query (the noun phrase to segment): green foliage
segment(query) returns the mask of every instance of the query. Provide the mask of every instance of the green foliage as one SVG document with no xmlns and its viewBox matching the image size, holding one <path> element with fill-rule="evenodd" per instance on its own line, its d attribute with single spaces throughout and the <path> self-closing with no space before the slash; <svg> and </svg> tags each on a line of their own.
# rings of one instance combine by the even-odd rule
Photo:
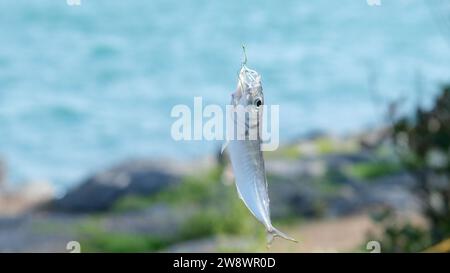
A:
<svg viewBox="0 0 450 273">
<path fill-rule="evenodd" d="M 155 251 L 165 247 L 170 243 L 211 236 L 257 234 L 258 238 L 264 237 L 264 229 L 254 218 L 238 197 L 235 186 L 222 184 L 222 168 L 214 168 L 202 174 L 185 177 L 182 183 L 152 196 L 129 196 L 121 199 L 114 205 L 114 211 L 119 212 L 144 209 L 156 203 L 163 203 L 174 209 L 188 210 L 194 212 L 182 225 L 178 234 L 164 240 L 149 236 L 122 234 L 115 234 L 93 230 L 88 232 L 88 244 L 91 249 L 109 252 L 119 251 L 120 244 L 124 247 L 120 250 L 131 251 Z"/>
<path fill-rule="evenodd" d="M 328 138 L 318 138 L 315 142 L 317 149 L 320 154 L 326 154 L 331 153 L 335 151 L 335 148 L 332 141 Z"/>
<path fill-rule="evenodd" d="M 384 230 L 383 239 L 383 246 L 385 250 L 394 252 L 405 251 L 412 252 L 419 251 L 450 236 L 450 106 L 450 86 L 446 86 L 436 101 L 434 107 L 427 111 L 418 108 L 414 119 L 402 118 L 397 121 L 393 127 L 392 139 L 395 144 L 395 149 L 400 156 L 400 160 L 406 168 L 410 170 L 416 181 L 414 191 L 423 205 L 423 215 L 430 225 L 429 231 L 408 224 L 398 225 L 389 215 L 381 218 Z M 391 223 L 386 223 L 385 219 L 390 219 Z"/>
<path fill-rule="evenodd" d="M 313 181 L 313 185 L 318 189 L 320 193 L 327 195 L 333 196 L 335 193 L 341 189 L 343 185 L 342 182 L 343 181 L 347 179 L 346 175 L 339 170 L 335 169 L 328 168 L 325 173 L 325 174 L 314 178 Z M 316 200 L 319 201 L 321 200 Z"/>
<path fill-rule="evenodd" d="M 129 195 L 122 198 L 115 203 L 112 208 L 112 212 L 120 213 L 123 212 L 137 210 L 142 210 L 147 208 L 154 202 L 154 198 L 150 196 Z"/>
<path fill-rule="evenodd" d="M 426 229 L 415 226 L 409 222 L 401 223 L 390 209 L 384 209 L 379 213 L 372 216 L 373 220 L 383 227 L 383 233 L 379 236 L 373 234 L 369 234 L 369 240 L 375 240 L 380 242 L 382 248 L 381 251 L 390 253 L 395 252 L 420 252 L 426 249 L 431 243 L 431 238 L 430 233 Z"/>
<path fill-rule="evenodd" d="M 257 230 L 265 230 L 257 222 L 239 198 L 234 185 L 226 185 L 221 182 L 221 173 L 216 170 L 214 170 L 205 177 L 191 177 L 185 182 L 185 186 L 181 192 L 190 192 L 194 188 L 202 191 L 202 195 L 192 194 L 183 195 L 184 202 L 197 206 L 197 212 L 183 224 L 181 235 L 182 239 L 189 239 L 213 235 L 230 234 L 249 234 L 253 233 Z M 179 198 L 177 202 L 183 202 Z"/>
<path fill-rule="evenodd" d="M 358 152 L 360 150 L 360 146 L 358 142 L 353 139 L 347 139 L 346 141 L 334 139 L 330 137 L 320 137 L 314 140 L 314 144 L 317 150 L 318 154 L 326 155 L 327 154 L 335 153 L 350 154 Z"/>
<path fill-rule="evenodd" d="M 384 232 L 382 237 L 377 237 L 373 235 L 369 235 L 369 240 L 374 240 L 379 241 L 382 247 L 381 251 L 387 253 L 412 253 L 424 251 L 431 243 L 430 233 L 426 230 L 413 225 L 410 223 L 405 224 L 397 225 L 393 225 L 384 227 Z"/>
<path fill-rule="evenodd" d="M 164 240 L 154 236 L 142 235 L 138 234 L 102 232 L 98 232 L 91 235 L 81 241 L 81 243 L 84 252 L 118 253 L 152 252 L 162 249 L 170 245 L 171 241 L 169 240 Z"/>
<path fill-rule="evenodd" d="M 222 171 L 221 168 L 216 167 L 208 171 L 204 174 L 199 174 L 195 176 L 189 176 L 184 178 L 182 183 L 166 191 L 159 193 L 154 197 L 155 201 L 161 202 L 165 202 L 169 204 L 176 204 L 180 205 L 193 203 L 198 204 L 210 202 L 214 198 L 220 194 L 220 191 L 224 189 L 224 186 L 221 182 L 221 175 Z"/>
<path fill-rule="evenodd" d="M 80 243 L 81 243 L 83 252 L 98 252 L 107 253 L 120 252 L 118 253 L 127 252 L 150 252 L 159 250 L 169 245 L 173 241 L 169 238 L 165 238 L 148 235 L 124 233 L 106 231 L 102 226 L 101 220 L 93 218 L 78 226 L 80 238 L 81 236 Z"/>
<path fill-rule="evenodd" d="M 394 127 L 394 140 L 398 146 L 403 148 L 408 155 L 404 161 L 409 166 L 415 167 L 413 173 L 417 181 L 416 191 L 424 204 L 424 214 L 430 224 L 433 243 L 436 243 L 450 236 L 450 126 L 450 86 L 447 86 L 436 100 L 434 107 L 428 111 L 417 109 L 415 118 L 414 120 L 402 119 L 397 122 Z"/>
<path fill-rule="evenodd" d="M 280 158 L 280 159 L 293 160 L 301 158 L 302 154 L 297 145 L 287 145 L 281 147 L 275 151 L 271 152 L 264 152 L 264 154 L 265 158 L 269 159 Z"/>
<path fill-rule="evenodd" d="M 184 239 L 190 239 L 214 235 L 232 234 L 233 235 L 251 234 L 259 231 L 263 232 L 264 228 L 252 217 L 250 213 L 244 205 L 236 202 L 230 204 L 230 208 L 224 209 L 209 208 L 195 214 L 184 223 L 182 227 L 181 236 Z"/>
<path fill-rule="evenodd" d="M 298 147 L 294 146 L 287 146 L 280 149 L 280 153 L 283 158 L 290 159 L 298 159 L 301 155 L 300 151 L 299 151 Z"/>
<path fill-rule="evenodd" d="M 317 188 L 322 194 L 331 196 L 335 195 L 338 190 L 342 188 L 342 184 L 340 184 L 335 181 L 324 178 L 320 179 L 317 179 L 313 182 L 316 184 L 314 184 Z M 321 200 L 316 200 L 319 201 Z"/>
<path fill-rule="evenodd" d="M 398 163 L 385 161 L 378 161 L 376 162 L 370 162 L 358 163 L 347 166 L 344 172 L 348 175 L 355 178 L 362 180 L 369 180 L 381 177 L 395 173 L 401 170 L 403 168 Z"/>
<path fill-rule="evenodd" d="M 450 86 L 444 88 L 442 94 L 438 97 L 434 106 L 430 111 L 425 111 L 421 109 L 417 109 L 415 120 L 411 120 L 404 118 L 399 120 L 394 126 L 395 132 L 395 136 L 405 136 L 407 141 L 406 144 L 410 150 L 417 158 L 423 162 L 426 162 L 430 152 L 434 150 L 441 150 L 447 157 L 446 164 L 438 167 L 446 172 L 450 171 L 450 162 L 448 159 L 450 148 Z M 398 142 L 402 141 L 397 138 L 394 139 Z"/>
<path fill-rule="evenodd" d="M 220 189 L 216 187 L 222 183 L 219 184 L 221 171 L 220 168 L 213 168 L 205 173 L 195 176 L 188 176 L 184 178 L 181 184 L 172 187 L 166 190 L 153 195 L 148 196 L 128 195 L 118 200 L 113 206 L 113 211 L 120 212 L 134 210 L 142 210 L 156 203 L 165 203 L 174 206 L 181 206 L 191 204 L 197 204 L 204 203 L 214 197 Z"/>
</svg>

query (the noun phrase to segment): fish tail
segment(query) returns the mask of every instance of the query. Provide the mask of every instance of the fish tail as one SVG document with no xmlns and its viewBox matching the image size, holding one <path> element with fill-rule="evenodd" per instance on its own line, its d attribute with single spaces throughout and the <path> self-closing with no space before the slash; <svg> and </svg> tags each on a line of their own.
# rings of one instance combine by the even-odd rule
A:
<svg viewBox="0 0 450 273">
<path fill-rule="evenodd" d="M 267 245 L 268 249 L 270 247 L 272 242 L 275 237 L 279 237 L 283 238 L 287 240 L 293 241 L 293 242 L 297 243 L 299 242 L 295 239 L 277 229 L 273 227 L 272 226 L 271 230 L 268 230 L 268 234 Z"/>
</svg>

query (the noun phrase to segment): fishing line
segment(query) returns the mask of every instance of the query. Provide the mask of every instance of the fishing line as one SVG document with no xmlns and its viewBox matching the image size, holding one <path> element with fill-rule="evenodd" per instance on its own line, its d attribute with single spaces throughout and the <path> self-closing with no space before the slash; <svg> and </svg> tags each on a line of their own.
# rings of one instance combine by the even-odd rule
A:
<svg viewBox="0 0 450 273">
<path fill-rule="evenodd" d="M 245 45 L 242 45 L 243 53 L 244 57 L 244 61 L 242 62 L 242 66 L 245 66 L 247 63 L 247 56 L 246 52 Z"/>
</svg>

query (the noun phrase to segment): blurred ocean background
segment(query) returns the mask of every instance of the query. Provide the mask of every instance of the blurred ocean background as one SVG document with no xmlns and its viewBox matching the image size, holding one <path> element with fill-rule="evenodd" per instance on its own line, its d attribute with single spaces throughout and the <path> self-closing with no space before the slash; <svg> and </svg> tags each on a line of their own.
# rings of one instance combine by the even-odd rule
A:
<svg viewBox="0 0 450 273">
<path fill-rule="evenodd" d="M 0 156 L 7 161 L 10 179 L 14 183 L 35 179 L 49 180 L 58 190 L 63 191 L 91 172 L 130 157 L 171 158 L 191 159 L 213 153 L 220 144 L 213 142 L 174 142 L 170 136 L 171 110 L 175 104 L 193 105 L 193 96 L 203 96 L 204 103 L 227 104 L 236 83 L 236 76 L 242 58 L 241 45 L 245 43 L 250 66 L 262 74 L 267 104 L 280 104 L 280 137 L 285 142 L 314 130 L 344 134 L 380 125 L 387 101 L 405 98 L 404 111 L 409 111 L 418 103 L 427 106 L 437 93 L 439 84 L 450 80 L 450 42 L 448 33 L 450 21 L 440 20 L 439 8 L 430 4 L 437 1 L 383 0 L 380 7 L 370 7 L 365 0 L 319 1 L 162 1 L 81 0 L 81 6 L 68 6 L 65 0 L 0 0 Z"/>
</svg>

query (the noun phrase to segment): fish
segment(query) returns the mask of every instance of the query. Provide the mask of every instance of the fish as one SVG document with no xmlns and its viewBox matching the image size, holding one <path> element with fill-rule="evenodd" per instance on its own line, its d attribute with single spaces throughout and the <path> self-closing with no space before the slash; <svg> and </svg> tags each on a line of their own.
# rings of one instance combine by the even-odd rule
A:
<svg viewBox="0 0 450 273">
<path fill-rule="evenodd" d="M 246 60 L 242 64 L 239 74 L 237 87 L 235 92 L 231 96 L 231 108 L 233 108 L 232 114 L 228 116 L 233 124 L 235 128 L 242 128 L 240 134 L 238 129 L 233 133 L 236 137 L 226 137 L 225 141 L 222 147 L 222 152 L 227 149 L 230 159 L 235 179 L 238 194 L 246 206 L 257 220 L 264 225 L 268 235 L 267 240 L 267 245 L 269 248 L 274 237 L 280 237 L 297 243 L 295 239 L 280 231 L 273 226 L 271 222 L 270 215 L 268 188 L 263 155 L 261 148 L 262 143 L 261 134 L 264 98 L 260 74 L 246 66 Z M 240 114 L 238 109 L 244 109 L 248 114 Z"/>
</svg>

